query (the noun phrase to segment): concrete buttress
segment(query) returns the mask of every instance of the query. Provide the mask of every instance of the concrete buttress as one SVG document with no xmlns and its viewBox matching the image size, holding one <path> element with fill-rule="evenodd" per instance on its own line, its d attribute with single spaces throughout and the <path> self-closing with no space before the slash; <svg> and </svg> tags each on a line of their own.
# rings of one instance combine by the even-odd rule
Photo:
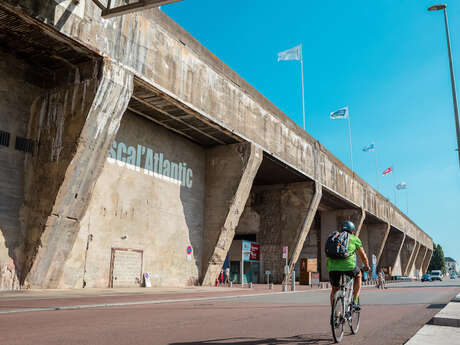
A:
<svg viewBox="0 0 460 345">
<path fill-rule="evenodd" d="M 253 191 L 253 209 L 258 214 L 260 221 L 257 237 L 260 247 L 261 272 L 271 271 L 271 282 L 280 283 L 284 280 L 284 268 L 287 260 L 282 258 L 282 246 L 288 246 L 288 260 L 293 268 L 300 254 L 314 218 L 322 193 L 321 184 L 310 181 L 284 184 L 254 186 Z"/>
<path fill-rule="evenodd" d="M 420 278 L 420 273 L 422 270 L 422 266 L 423 260 L 427 251 L 426 247 L 425 247 L 421 244 L 416 258 L 415 259 L 413 267 L 414 272 L 414 276 L 417 272 L 418 270 L 419 277 L 415 277 L 417 278 Z"/>
<path fill-rule="evenodd" d="M 410 276 L 413 270 L 413 268 L 414 264 L 419 252 L 420 248 L 420 243 L 418 242 L 416 242 L 415 246 L 410 258 L 407 266 L 404 272 L 405 277 L 406 276 Z"/>
<path fill-rule="evenodd" d="M 322 195 L 322 186 L 317 182 L 315 182 L 315 192 L 309 206 L 302 223 L 298 230 L 297 239 L 294 246 L 290 259 L 289 271 L 291 274 L 299 257 L 312 224 L 320 202 Z"/>
<path fill-rule="evenodd" d="M 240 217 L 243 212 L 256 175 L 264 154 L 261 149 L 250 143 L 241 143 L 210 148 L 206 153 L 206 185 L 204 231 L 203 244 L 204 248 L 203 257 L 202 285 L 213 285 L 221 269 L 233 239 Z"/>
<path fill-rule="evenodd" d="M 26 162 L 26 178 L 25 201 L 22 213 L 26 237 L 26 242 L 23 277 L 26 286 L 41 288 L 57 288 L 67 259 L 78 234 L 80 221 L 86 212 L 92 191 L 106 159 L 109 146 L 113 141 L 132 94 L 133 86 L 133 74 L 116 64 L 104 59 L 103 64 L 95 63 L 93 75 L 81 82 L 77 77 L 74 83 L 54 90 L 36 100 L 33 106 L 29 128 L 29 136 L 37 142 L 38 148 L 37 153 Z"/>
<path fill-rule="evenodd" d="M 387 223 L 365 223 L 362 227 L 359 237 L 363 244 L 364 249 L 369 259 L 369 263 L 372 264 L 372 255 L 376 256 L 377 267 L 390 229 L 390 225 Z"/>
<path fill-rule="evenodd" d="M 427 253 L 426 253 L 422 267 L 422 273 L 426 273 L 430 263 L 433 252 L 433 249 L 429 249 L 428 247 Z"/>
<path fill-rule="evenodd" d="M 416 240 L 406 235 L 404 243 L 400 251 L 399 257 L 401 266 L 401 275 L 406 275 L 406 272 L 409 267 L 411 259 L 416 249 Z M 398 260 L 398 258 L 395 259 Z"/>
<path fill-rule="evenodd" d="M 405 233 L 393 228 L 390 228 L 382 253 L 380 257 L 379 266 L 384 267 L 390 267 L 394 268 L 395 262 L 397 258 L 399 261 L 399 254 L 404 242 L 406 236 Z"/>
<path fill-rule="evenodd" d="M 356 225 L 356 236 L 360 237 L 359 236 L 360 232 L 362 231 L 362 227 L 366 217 L 365 209 L 361 208 L 361 215 L 359 219 L 359 221 Z"/>
</svg>

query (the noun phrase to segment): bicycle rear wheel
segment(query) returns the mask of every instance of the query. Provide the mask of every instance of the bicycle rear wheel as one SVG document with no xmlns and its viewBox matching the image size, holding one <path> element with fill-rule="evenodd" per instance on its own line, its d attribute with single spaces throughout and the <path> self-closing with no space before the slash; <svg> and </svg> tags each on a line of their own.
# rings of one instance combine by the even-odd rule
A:
<svg viewBox="0 0 460 345">
<path fill-rule="evenodd" d="M 350 329 L 352 334 L 357 334 L 359 330 L 360 324 L 360 311 L 355 311 L 353 307 L 351 307 L 351 317 L 349 321 L 349 323 Z M 359 298 L 358 300 L 358 305 L 359 303 Z"/>
<path fill-rule="evenodd" d="M 334 301 L 332 309 L 330 324 L 331 322 L 331 328 L 334 340 L 337 343 L 341 342 L 344 334 L 344 324 L 345 320 L 344 313 L 344 300 L 339 291 L 334 297 Z"/>
</svg>

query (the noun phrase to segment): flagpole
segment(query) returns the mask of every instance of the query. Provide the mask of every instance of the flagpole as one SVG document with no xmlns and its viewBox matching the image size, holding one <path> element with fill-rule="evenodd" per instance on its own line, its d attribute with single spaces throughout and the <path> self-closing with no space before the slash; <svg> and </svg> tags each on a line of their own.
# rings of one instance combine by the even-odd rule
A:
<svg viewBox="0 0 460 345">
<path fill-rule="evenodd" d="M 352 149 L 351 132 L 350 117 L 350 113 L 348 110 L 347 118 L 348 122 L 349 140 L 350 151 L 351 167 L 352 172 L 353 170 L 353 166 Z"/>
<path fill-rule="evenodd" d="M 300 44 L 301 50 L 301 70 L 302 88 L 302 100 L 303 118 L 303 129 L 306 130 L 305 110 L 304 93 L 304 82 L 303 63 L 303 53 L 302 44 Z"/>
<path fill-rule="evenodd" d="M 408 216 L 408 190 L 406 187 L 406 212 Z"/>
<path fill-rule="evenodd" d="M 396 190 L 395 177 L 394 165 L 392 163 L 392 168 L 393 182 L 394 196 L 395 202 L 395 206 L 397 206 Z"/>
<path fill-rule="evenodd" d="M 375 154 L 376 170 L 376 176 L 377 190 L 379 190 L 379 181 L 378 174 L 379 176 L 378 171 L 378 161 L 377 148 L 375 143 L 374 142 L 375 147 L 375 151 L 374 149 Z"/>
</svg>

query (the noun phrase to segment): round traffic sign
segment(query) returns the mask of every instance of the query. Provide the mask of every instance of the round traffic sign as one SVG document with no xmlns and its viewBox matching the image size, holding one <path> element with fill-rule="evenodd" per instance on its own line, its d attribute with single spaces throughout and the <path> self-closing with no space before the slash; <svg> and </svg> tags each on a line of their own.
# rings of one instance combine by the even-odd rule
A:
<svg viewBox="0 0 460 345">
<path fill-rule="evenodd" d="M 189 244 L 189 247 L 188 245 L 186 251 L 189 256 L 192 252 L 192 248 Z"/>
</svg>

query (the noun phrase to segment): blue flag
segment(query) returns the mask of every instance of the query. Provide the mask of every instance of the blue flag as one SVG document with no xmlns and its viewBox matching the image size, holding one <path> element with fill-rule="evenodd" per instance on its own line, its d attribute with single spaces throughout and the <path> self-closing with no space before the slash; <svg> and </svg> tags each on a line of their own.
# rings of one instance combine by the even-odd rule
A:
<svg viewBox="0 0 460 345">
<path fill-rule="evenodd" d="M 375 143 L 372 143 L 368 145 L 363 148 L 363 151 L 366 152 L 375 151 L 376 148 Z"/>
<path fill-rule="evenodd" d="M 348 116 L 348 106 L 343 108 L 342 108 L 336 111 L 330 113 L 330 118 L 333 119 L 346 119 Z"/>
</svg>

